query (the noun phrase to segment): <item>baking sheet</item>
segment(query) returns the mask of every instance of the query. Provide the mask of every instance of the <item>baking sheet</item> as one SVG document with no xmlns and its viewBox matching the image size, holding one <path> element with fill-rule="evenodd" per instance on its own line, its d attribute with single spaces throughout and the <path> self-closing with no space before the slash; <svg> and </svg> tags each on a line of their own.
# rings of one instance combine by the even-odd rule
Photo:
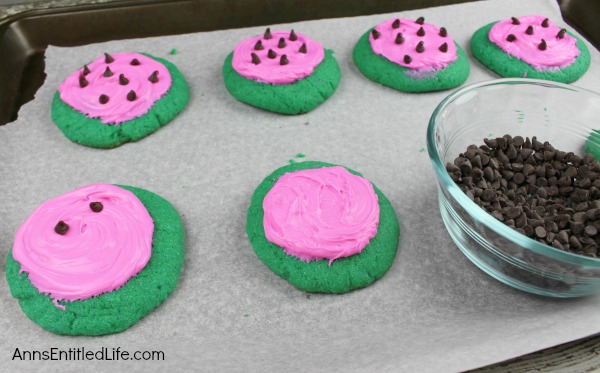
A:
<svg viewBox="0 0 600 373">
<path fill-rule="evenodd" d="M 468 41 L 475 29 L 492 21 L 516 15 L 545 14 L 562 26 L 558 6 L 551 0 L 494 0 L 391 14 L 275 25 L 272 29 L 295 29 L 320 41 L 333 50 L 343 72 L 339 89 L 324 105 L 302 116 L 280 116 L 235 101 L 224 88 L 221 73 L 222 62 L 239 40 L 262 32 L 261 27 L 105 43 L 73 48 L 48 48 L 46 63 L 47 80 L 32 102 L 22 108 L 17 122 L 0 128 L 0 265 L 4 274 L 5 259 L 18 226 L 41 202 L 82 185 L 99 182 L 127 184 L 149 189 L 171 201 L 181 214 L 186 230 L 186 260 L 178 287 L 165 303 L 124 333 L 100 337 L 66 337 L 48 333 L 27 319 L 9 292 L 6 282 L 0 280 L 0 352 L 4 369 L 59 371 L 77 369 L 142 371 L 164 369 L 211 371 L 457 371 L 478 367 L 600 332 L 600 297 L 567 300 L 543 298 L 512 289 L 489 277 L 468 261 L 450 239 L 440 218 L 433 172 L 425 148 L 426 125 L 432 110 L 448 93 L 403 94 L 378 85 L 363 77 L 352 63 L 351 52 L 358 37 L 370 27 L 393 16 L 415 18 L 423 15 L 427 21 L 447 27 L 453 38 L 469 52 Z M 368 288 L 341 295 L 306 294 L 272 273 L 255 255 L 245 235 L 245 217 L 253 190 L 266 175 L 290 161 L 317 160 L 345 165 L 362 173 L 388 195 L 401 223 L 400 245 L 394 265 L 384 277 Z M 141 141 L 110 150 L 91 149 L 69 142 L 49 118 L 52 95 L 59 83 L 75 69 L 105 52 L 133 51 L 147 52 L 173 61 L 188 80 L 192 94 L 188 107 L 175 121 Z M 93 350 L 119 348 L 127 350 L 164 350 L 165 361 L 100 362 L 96 361 L 10 361 L 16 349 L 25 350 L 82 348 Z M 588 73 L 574 85 L 594 90 L 600 80 L 599 53 L 589 45 L 593 63 Z M 467 83 L 497 78 L 471 57 L 472 72 Z"/>
</svg>

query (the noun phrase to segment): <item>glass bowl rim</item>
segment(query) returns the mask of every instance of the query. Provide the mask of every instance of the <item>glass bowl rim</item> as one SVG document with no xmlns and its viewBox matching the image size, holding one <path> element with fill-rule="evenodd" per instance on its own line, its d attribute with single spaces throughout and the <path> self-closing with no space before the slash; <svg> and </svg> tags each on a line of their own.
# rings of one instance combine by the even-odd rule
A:
<svg viewBox="0 0 600 373">
<path fill-rule="evenodd" d="M 486 211 L 468 198 L 467 196 L 450 177 L 435 145 L 434 130 L 436 126 L 436 121 L 441 112 L 460 97 L 479 88 L 498 85 L 530 85 L 564 89 L 575 92 L 579 92 L 600 98 L 600 94 L 590 90 L 562 83 L 538 79 L 520 78 L 501 78 L 474 83 L 458 89 L 448 95 L 437 105 L 430 118 L 427 130 L 426 140 L 429 156 L 435 172 L 452 198 L 456 200 L 469 214 L 473 215 L 478 222 L 507 240 L 536 253 L 576 265 L 600 268 L 600 258 L 593 258 L 561 250 L 539 242 L 518 232 L 499 221 Z"/>
</svg>

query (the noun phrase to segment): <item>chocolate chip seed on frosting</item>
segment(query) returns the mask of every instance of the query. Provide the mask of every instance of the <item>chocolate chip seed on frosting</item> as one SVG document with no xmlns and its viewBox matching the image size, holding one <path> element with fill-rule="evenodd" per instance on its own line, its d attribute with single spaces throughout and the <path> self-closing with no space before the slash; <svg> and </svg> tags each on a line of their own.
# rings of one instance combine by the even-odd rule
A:
<svg viewBox="0 0 600 373">
<path fill-rule="evenodd" d="M 106 67 L 106 68 L 103 74 L 104 77 L 110 77 L 114 75 L 112 71 L 111 71 L 109 67 Z"/>
<path fill-rule="evenodd" d="M 533 35 L 534 31 L 533 27 L 531 25 L 529 26 L 528 27 L 526 31 L 526 34 L 531 35 Z"/>
<path fill-rule="evenodd" d="M 61 235 L 65 235 L 67 233 L 69 229 L 69 225 L 65 223 L 65 222 L 61 220 L 56 225 L 54 229 L 55 232 Z"/>
<path fill-rule="evenodd" d="M 270 28 L 267 28 L 264 34 L 264 39 L 266 39 L 267 40 L 272 38 L 272 34 L 271 33 Z"/>
<path fill-rule="evenodd" d="M 85 79 L 84 75 L 80 75 L 79 78 L 79 84 L 81 88 L 88 86 L 89 82 Z"/>
<path fill-rule="evenodd" d="M 100 202 L 91 202 L 89 205 L 92 211 L 97 213 L 102 211 L 103 209 L 103 204 Z"/>
<path fill-rule="evenodd" d="M 395 39 L 395 43 L 398 44 L 402 44 L 404 41 L 404 37 L 403 39 L 402 33 L 398 33 Z"/>
<path fill-rule="evenodd" d="M 257 54 L 255 53 L 251 53 L 252 63 L 256 65 L 258 65 L 261 61 Z"/>
<path fill-rule="evenodd" d="M 419 17 L 415 22 L 418 24 L 423 25 L 424 23 L 424 17 Z"/>
<path fill-rule="evenodd" d="M 122 85 L 126 85 L 130 82 L 129 81 L 124 75 L 125 74 L 120 74 L 119 77 L 119 84 Z"/>
<path fill-rule="evenodd" d="M 441 27 L 439 32 L 439 36 L 443 37 L 447 37 L 448 34 L 446 29 L 445 27 Z"/>
<path fill-rule="evenodd" d="M 422 41 L 417 44 L 416 51 L 419 53 L 423 53 L 425 51 L 424 42 Z"/>
<path fill-rule="evenodd" d="M 280 59 L 280 65 L 286 65 L 289 63 L 289 59 L 288 61 L 287 55 L 283 54 Z"/>
<path fill-rule="evenodd" d="M 258 40 L 255 45 L 254 48 L 254 50 L 264 50 L 264 47 L 261 40 Z"/>
<path fill-rule="evenodd" d="M 293 29 L 292 29 L 289 36 L 289 40 L 292 41 L 296 41 L 298 38 L 296 34 Z"/>
<path fill-rule="evenodd" d="M 135 58 L 131 60 L 130 64 L 133 66 L 138 66 L 140 65 L 140 61 L 137 59 Z"/>
<path fill-rule="evenodd" d="M 307 52 L 307 47 L 305 43 L 303 43 L 299 50 L 300 53 L 302 53 L 306 54 Z"/>
<path fill-rule="evenodd" d="M 397 19 L 392 23 L 392 28 L 394 29 L 398 29 L 400 26 L 400 21 L 401 20 Z"/>
<path fill-rule="evenodd" d="M 374 39 L 378 39 L 380 35 L 380 33 L 375 29 L 372 30 L 372 35 Z"/>
<path fill-rule="evenodd" d="M 127 100 L 129 101 L 133 101 L 137 99 L 137 96 L 134 90 L 131 90 L 127 95 Z"/>
<path fill-rule="evenodd" d="M 153 83 L 157 83 L 158 81 L 158 71 L 154 71 L 150 76 L 148 79 L 149 81 Z"/>
<path fill-rule="evenodd" d="M 285 40 L 282 36 L 279 40 L 278 44 L 278 48 L 285 48 L 286 46 Z"/>
<path fill-rule="evenodd" d="M 110 55 L 108 53 L 104 53 L 105 57 L 105 63 L 110 63 L 114 62 L 114 58 Z"/>
<path fill-rule="evenodd" d="M 425 36 L 425 31 L 423 27 L 420 27 L 418 31 L 417 30 L 417 35 L 420 36 Z"/>
<path fill-rule="evenodd" d="M 103 94 L 99 96 L 99 101 L 101 104 L 105 104 L 108 103 L 109 99 L 109 97 L 107 95 Z"/>
<path fill-rule="evenodd" d="M 273 59 L 277 57 L 277 53 L 275 52 L 271 49 L 269 49 L 267 56 L 268 58 Z"/>
<path fill-rule="evenodd" d="M 84 64 L 83 70 L 83 74 L 84 76 L 89 74 L 91 72 L 86 64 L 85 66 Z"/>
</svg>

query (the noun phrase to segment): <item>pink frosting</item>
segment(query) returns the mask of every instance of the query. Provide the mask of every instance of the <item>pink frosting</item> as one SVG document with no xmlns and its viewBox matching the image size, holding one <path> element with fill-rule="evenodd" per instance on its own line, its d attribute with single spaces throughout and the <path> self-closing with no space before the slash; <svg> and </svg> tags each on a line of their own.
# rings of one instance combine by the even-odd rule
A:
<svg viewBox="0 0 600 373">
<path fill-rule="evenodd" d="M 18 229 L 12 250 L 14 259 L 21 264 L 21 272 L 26 272 L 31 282 L 40 293 L 49 294 L 57 306 L 60 300 L 83 300 L 119 288 L 144 268 L 150 258 L 154 225 L 153 221 L 145 207 L 135 195 L 128 190 L 107 184 L 96 184 L 82 187 L 48 201 L 39 206 Z M 68 225 L 68 230 L 63 234 L 56 233 L 55 228 L 60 220 Z M 99 212 L 93 212 L 89 204 L 93 202 L 100 202 L 103 209 Z"/>
<path fill-rule="evenodd" d="M 153 59 L 138 53 L 118 53 L 110 56 L 115 60 L 107 64 L 105 55 L 86 66 L 91 71 L 83 76 L 88 84 L 82 87 L 80 83 L 80 77 L 85 73 L 83 68 L 76 71 L 66 78 L 58 88 L 62 100 L 70 106 L 92 118 L 100 118 L 103 124 L 118 124 L 141 116 L 147 113 L 155 102 L 165 95 L 171 86 L 171 76 L 168 70 L 164 65 Z M 153 83 L 148 79 L 156 70 L 158 81 Z M 120 84 L 120 77 L 121 73 L 128 80 L 128 84 Z M 129 100 L 128 95 L 131 91 L 135 91 L 135 99 Z M 109 100 L 105 103 L 101 103 L 101 95 L 106 95 Z M 104 76 L 108 66 L 113 76 Z M 141 64 L 135 66 L 130 63 L 136 58 Z"/>
<path fill-rule="evenodd" d="M 286 253 L 305 261 L 328 259 L 330 264 L 336 259 L 360 253 L 376 234 L 379 221 L 379 209 L 378 198 L 370 182 L 363 178 L 352 174 L 341 166 L 301 170 L 282 175 L 265 197 L 263 203 L 264 216 L 263 225 L 267 240 L 283 248 Z"/>
<path fill-rule="evenodd" d="M 402 18 L 393 18 L 380 24 L 375 27 L 377 38 L 371 31 L 369 38 L 373 52 L 384 57 L 392 62 L 404 67 L 426 72 L 443 69 L 458 58 L 457 49 L 452 39 L 448 34 L 441 36 L 439 27 L 428 23 L 419 24 L 414 20 Z M 417 48 L 421 41 L 424 51 L 418 53 Z M 400 32 L 403 40 L 399 45 L 396 41 Z M 425 32 L 423 36 L 418 35 L 420 28 Z M 445 44 L 448 49 L 444 52 L 440 49 Z M 409 56 L 410 62 L 408 62 L 405 56 Z M 394 29 L 394 21 L 398 27 Z"/>
<path fill-rule="evenodd" d="M 546 28 L 542 24 L 547 17 L 537 15 L 518 17 L 519 24 L 514 24 L 512 19 L 503 20 L 496 23 L 491 29 L 488 36 L 490 40 L 508 54 L 524 61 L 538 70 L 551 70 L 565 67 L 573 63 L 580 52 L 575 38 L 564 32 L 562 39 L 558 35 L 561 29 L 548 19 Z M 533 31 L 530 36 L 526 30 L 531 26 Z M 509 35 L 514 35 L 515 40 L 509 42 Z M 540 45 L 544 39 L 545 49 L 541 50 Z"/>
<path fill-rule="evenodd" d="M 278 84 L 289 84 L 309 76 L 324 58 L 324 50 L 321 44 L 300 33 L 295 33 L 297 40 L 290 40 L 290 31 L 274 31 L 271 38 L 265 39 L 264 35 L 253 37 L 242 41 L 234 48 L 232 63 L 232 67 L 243 77 L 265 83 Z M 263 49 L 254 49 L 258 41 L 262 43 Z M 286 46 L 280 49 L 279 44 L 282 37 Z M 270 50 L 276 54 L 275 58 L 269 58 L 268 54 Z M 254 64 L 252 54 L 256 55 L 260 62 Z M 286 56 L 288 63 L 282 65 L 282 55 Z M 306 54 L 300 51 L 304 43 L 306 47 Z"/>
</svg>

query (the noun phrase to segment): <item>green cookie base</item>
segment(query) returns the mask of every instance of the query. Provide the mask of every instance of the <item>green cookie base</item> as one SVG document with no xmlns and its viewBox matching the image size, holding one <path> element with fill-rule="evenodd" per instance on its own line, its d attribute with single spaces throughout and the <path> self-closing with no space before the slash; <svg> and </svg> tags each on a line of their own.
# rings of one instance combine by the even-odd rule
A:
<svg viewBox="0 0 600 373">
<path fill-rule="evenodd" d="M 51 118 L 68 139 L 76 143 L 95 148 L 113 148 L 128 142 L 137 141 L 154 132 L 174 119 L 187 105 L 190 96 L 189 89 L 184 77 L 176 66 L 166 60 L 143 53 L 145 55 L 163 64 L 169 70 L 172 80 L 172 85 L 165 95 L 153 104 L 148 112 L 142 116 L 117 125 L 105 124 L 98 118 L 91 118 L 73 108 L 62 100 L 58 91 L 54 95 L 52 106 Z"/>
<path fill-rule="evenodd" d="M 355 64 L 361 72 L 364 75 L 371 80 L 383 85 L 400 91 L 412 93 L 446 90 L 459 86 L 467 80 L 470 72 L 470 66 L 466 55 L 462 48 L 456 43 L 458 58 L 444 69 L 429 73 L 423 73 L 423 77 L 415 77 L 410 74 L 415 72 L 413 69 L 406 68 L 395 63 L 382 56 L 374 54 L 370 44 L 369 37 L 371 30 L 370 30 L 362 35 L 355 46 L 353 52 L 353 59 Z"/>
<path fill-rule="evenodd" d="M 250 242 L 258 257 L 274 272 L 301 290 L 308 292 L 333 293 L 342 293 L 367 286 L 384 275 L 392 265 L 398 248 L 400 228 L 396 215 L 389 201 L 379 189 L 373 185 L 375 192 L 379 198 L 380 218 L 377 234 L 363 250 L 360 254 L 334 260 L 330 267 L 327 259 L 306 262 L 285 253 L 281 247 L 270 242 L 266 238 L 263 226 L 264 211 L 262 206 L 265 196 L 284 173 L 299 170 L 335 166 L 327 163 L 307 161 L 293 164 L 277 169 L 260 184 L 253 194 L 247 217 L 246 231 Z M 351 173 L 361 176 L 357 172 L 347 169 Z"/>
<path fill-rule="evenodd" d="M 491 29 L 497 22 L 493 22 L 477 30 L 471 38 L 470 45 L 473 56 L 484 65 L 502 77 L 530 78 L 541 79 L 565 83 L 570 83 L 575 81 L 581 77 L 588 69 L 590 65 L 590 54 L 588 49 L 583 41 L 575 35 L 569 33 L 570 36 L 576 38 L 578 47 L 580 54 L 572 64 L 564 68 L 554 71 L 540 71 L 525 62 L 506 53 L 495 44 L 490 41 L 488 36 Z"/>
<path fill-rule="evenodd" d="M 223 66 L 223 74 L 225 86 L 232 96 L 238 100 L 252 106 L 273 112 L 291 115 L 307 113 L 314 109 L 329 98 L 337 89 L 340 79 L 340 70 L 337 62 L 333 55 L 333 51 L 325 49 L 325 58 L 315 69 L 312 74 L 300 80 L 290 84 L 271 84 L 259 82 L 245 78 L 235 71 L 232 65 L 233 52 L 228 55 Z"/>
<path fill-rule="evenodd" d="M 84 300 L 58 302 L 66 307 L 66 311 L 56 307 L 49 295 L 39 293 L 29 280 L 27 273 L 19 273 L 20 264 L 14 260 L 11 249 L 8 255 L 6 269 L 6 276 L 12 296 L 18 300 L 21 308 L 28 318 L 50 332 L 67 335 L 103 335 L 124 331 L 161 304 L 175 289 L 183 262 L 184 253 L 183 249 L 184 237 L 183 227 L 178 213 L 170 203 L 161 197 L 143 189 L 118 185 L 132 192 L 138 197 L 147 209 L 154 221 L 154 230 L 152 246 L 152 255 L 146 266 L 119 289 Z"/>
</svg>

